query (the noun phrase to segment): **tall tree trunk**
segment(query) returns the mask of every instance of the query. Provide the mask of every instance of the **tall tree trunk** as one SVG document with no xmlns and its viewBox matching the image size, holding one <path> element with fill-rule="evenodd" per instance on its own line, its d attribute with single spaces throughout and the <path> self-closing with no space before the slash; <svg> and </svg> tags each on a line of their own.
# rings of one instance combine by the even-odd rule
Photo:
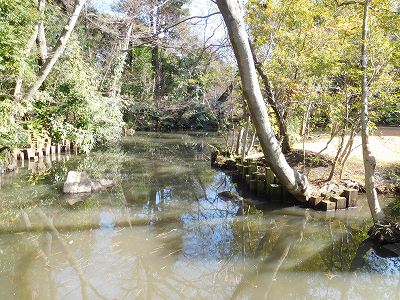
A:
<svg viewBox="0 0 400 300">
<path fill-rule="evenodd" d="M 154 98 L 156 106 L 157 107 L 159 107 L 160 102 L 162 94 L 161 89 L 162 91 L 161 82 L 161 71 L 162 73 L 161 67 L 160 54 L 160 50 L 158 45 L 155 45 L 152 49 L 152 61 L 154 77 Z"/>
<path fill-rule="evenodd" d="M 256 135 L 256 133 L 253 127 L 253 132 L 251 142 L 249 146 L 246 151 L 246 155 L 249 155 L 250 152 L 254 146 Z"/>
<path fill-rule="evenodd" d="M 301 136 L 305 136 L 307 132 L 307 130 L 309 118 L 311 111 L 313 103 L 312 101 L 309 101 L 305 114 L 303 116 L 303 120 L 300 134 Z"/>
<path fill-rule="evenodd" d="M 73 31 L 82 9 L 84 5 L 88 0 L 76 0 L 74 10 L 62 32 L 59 39 L 56 44 L 54 50 L 53 54 L 49 56 L 44 64 L 41 68 L 39 72 L 38 77 L 36 81 L 27 93 L 25 97 L 28 99 L 32 98 L 42 85 L 50 73 L 54 66 L 57 61 L 64 51 L 67 43 Z"/>
<path fill-rule="evenodd" d="M 246 154 L 246 150 L 248 139 L 250 125 L 251 121 L 251 118 L 250 113 L 249 115 L 247 110 L 246 117 L 246 125 L 245 129 L 244 138 L 242 142 L 242 162 L 244 161 Z"/>
<path fill-rule="evenodd" d="M 43 23 L 44 16 L 44 12 L 46 1 L 47 0 L 40 0 L 38 4 L 38 9 L 40 14 L 40 18 L 41 18 L 38 24 L 37 44 L 38 46 L 40 59 L 39 62 L 40 67 L 42 67 L 46 61 L 48 56 L 47 45 L 44 26 L 44 21 Z"/>
<path fill-rule="evenodd" d="M 243 19 L 243 13 L 239 4 L 237 1 L 221 0 L 215 0 L 218 6 L 224 19 L 238 64 L 241 77 L 242 85 L 245 97 L 247 101 L 252 120 L 256 129 L 258 137 L 266 159 L 279 180 L 286 189 L 297 198 L 302 201 L 307 200 L 311 193 L 311 189 L 308 183 L 307 177 L 290 167 L 283 154 L 271 126 L 268 114 L 260 88 L 255 67 L 253 58 L 248 40 L 248 36 L 245 30 L 245 25 Z"/>
<path fill-rule="evenodd" d="M 114 69 L 114 75 L 112 84 L 111 89 L 111 96 L 115 97 L 116 96 L 120 93 L 121 89 L 121 80 L 126 61 L 127 56 L 128 54 L 129 46 L 132 34 L 133 27 L 133 23 L 130 23 L 128 26 L 125 38 L 120 44 L 120 56 L 118 60 L 117 64 Z"/>
<path fill-rule="evenodd" d="M 254 61 L 255 66 L 258 73 L 263 83 L 264 87 L 264 91 L 267 98 L 268 103 L 272 108 L 276 117 L 278 124 L 280 138 L 282 139 L 282 145 L 281 145 L 283 153 L 287 153 L 291 151 L 290 142 L 290 137 L 287 130 L 286 121 L 282 111 L 280 110 L 275 98 L 275 94 L 271 83 L 267 75 L 262 68 L 261 64 L 258 60 L 255 50 L 250 42 L 250 47 Z"/>
<path fill-rule="evenodd" d="M 241 146 L 244 130 L 243 126 L 240 126 L 240 128 L 237 138 L 237 140 L 235 152 L 236 155 L 240 155 L 241 151 L 240 144 Z"/>
<path fill-rule="evenodd" d="M 374 220 L 380 219 L 384 216 L 379 203 L 375 187 L 374 174 L 376 163 L 375 157 L 372 154 L 369 145 L 369 138 L 368 134 L 369 129 L 368 120 L 369 119 L 368 112 L 368 105 L 369 107 L 368 98 L 369 95 L 367 77 L 367 42 L 368 18 L 369 0 L 365 0 L 364 7 L 363 25 L 362 32 L 362 42 L 361 53 L 362 69 L 363 73 L 362 78 L 362 98 L 361 96 L 362 104 L 361 119 L 362 131 L 361 129 L 363 155 L 365 175 L 365 187 L 368 201 L 371 213 Z"/>
<path fill-rule="evenodd" d="M 152 49 L 151 54 L 151 58 L 153 70 L 153 94 L 156 107 L 158 108 L 159 106 L 162 94 L 161 89 L 161 70 L 160 51 L 159 47 L 157 43 L 158 36 L 157 35 L 159 31 L 160 15 L 159 1 L 155 0 L 150 0 L 150 6 L 152 11 L 150 15 L 151 20 L 150 24 L 151 28 L 150 29 L 155 38 L 155 44 Z"/>
</svg>

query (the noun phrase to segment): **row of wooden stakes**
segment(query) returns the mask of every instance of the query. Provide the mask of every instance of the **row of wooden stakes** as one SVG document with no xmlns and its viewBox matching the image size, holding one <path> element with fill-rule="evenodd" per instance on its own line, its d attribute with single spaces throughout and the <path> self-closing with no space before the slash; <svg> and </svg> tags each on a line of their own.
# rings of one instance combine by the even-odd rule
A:
<svg viewBox="0 0 400 300">
<path fill-rule="evenodd" d="M 38 161 L 41 157 L 50 155 L 51 154 L 58 154 L 67 152 L 73 152 L 77 153 L 79 149 L 79 146 L 70 142 L 69 140 L 65 140 L 61 143 L 53 144 L 51 143 L 51 139 L 45 138 L 47 139 L 42 139 L 32 140 L 28 147 L 23 149 L 15 149 L 13 152 L 13 156 L 15 160 L 31 160 Z"/>
<path fill-rule="evenodd" d="M 232 174 L 232 181 L 238 184 L 239 187 L 246 193 L 252 196 L 256 196 L 262 200 L 274 202 L 281 202 L 291 204 L 297 201 L 281 184 L 270 167 L 266 167 L 262 164 L 258 165 L 255 159 L 249 158 L 242 162 L 239 157 L 236 161 L 236 170 Z M 346 188 L 338 192 L 326 193 L 324 194 L 311 196 L 307 203 L 309 207 L 318 210 L 328 211 L 333 210 L 344 209 L 357 206 L 358 189 Z"/>
</svg>

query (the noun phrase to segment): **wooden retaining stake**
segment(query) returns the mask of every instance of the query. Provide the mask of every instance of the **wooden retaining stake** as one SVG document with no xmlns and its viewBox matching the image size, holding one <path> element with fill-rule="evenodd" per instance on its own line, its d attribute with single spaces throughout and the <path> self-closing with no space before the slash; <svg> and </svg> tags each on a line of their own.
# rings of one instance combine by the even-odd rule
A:
<svg viewBox="0 0 400 300">
<path fill-rule="evenodd" d="M 243 167 L 242 174 L 242 182 L 245 182 L 246 180 L 246 175 L 250 174 L 249 173 L 248 170 L 249 172 L 249 167 L 244 165 Z"/>
<path fill-rule="evenodd" d="M 245 183 L 244 181 L 245 185 L 245 189 L 246 191 L 249 190 L 250 183 L 251 177 L 249 174 L 246 174 L 245 177 Z"/>
<path fill-rule="evenodd" d="M 357 205 L 358 190 L 357 189 L 353 189 L 349 188 L 350 189 L 345 189 L 341 195 L 342 197 L 343 195 L 346 199 L 346 207 L 356 207 Z"/>
<path fill-rule="evenodd" d="M 346 199 L 347 198 L 343 197 L 337 195 L 335 195 L 330 197 L 330 201 L 335 203 L 336 204 L 335 208 L 338 209 L 345 209 L 346 207 Z"/>
<path fill-rule="evenodd" d="M 34 159 L 35 156 L 34 149 L 30 148 L 26 148 L 28 149 L 23 149 L 23 152 L 22 150 L 24 158 L 30 160 L 30 159 Z"/>
<path fill-rule="evenodd" d="M 336 203 L 335 202 L 327 201 L 328 200 L 324 200 L 320 202 L 319 207 L 324 211 L 330 211 L 335 210 L 336 206 Z"/>
<path fill-rule="evenodd" d="M 257 172 L 257 164 L 253 162 L 253 164 L 252 162 L 249 166 L 249 170 L 248 168 L 249 171 L 249 174 L 253 174 L 253 173 Z"/>
<path fill-rule="evenodd" d="M 267 185 L 271 184 L 275 184 L 274 183 L 275 174 L 273 172 L 270 167 L 266 167 L 265 170 L 266 177 L 266 181 Z"/>
<path fill-rule="evenodd" d="M 44 155 L 46 156 L 50 155 L 51 151 L 51 146 L 49 142 L 45 142 L 43 150 Z"/>
<path fill-rule="evenodd" d="M 309 204 L 313 207 L 314 207 L 314 208 L 318 206 L 322 199 L 320 198 L 322 197 L 316 196 L 311 196 L 309 200 Z"/>
<path fill-rule="evenodd" d="M 249 189 L 250 193 L 255 193 L 253 194 L 257 193 L 257 180 L 255 179 L 250 179 L 249 182 Z"/>
<path fill-rule="evenodd" d="M 282 198 L 282 190 L 280 185 L 274 184 L 270 184 L 270 199 L 275 202 L 281 202 Z"/>
<path fill-rule="evenodd" d="M 285 189 L 282 186 L 270 167 L 265 167 L 264 169 L 265 162 L 261 161 L 261 166 L 256 165 L 259 161 L 249 158 L 242 161 L 240 157 L 235 158 L 237 172 L 233 172 L 231 176 L 233 182 L 237 183 L 244 192 L 248 192 L 252 195 L 256 195 L 267 201 L 282 202 L 291 204 L 296 203 L 296 198 Z M 340 196 L 332 192 L 321 194 L 321 196 L 312 196 L 308 202 L 310 207 L 326 211 L 333 211 L 336 209 L 344 209 L 348 207 L 355 207 L 357 203 L 357 199 L 358 191 L 355 189 L 345 189 Z M 64 161 L 69 159 L 68 155 L 69 151 L 68 145 L 71 145 L 67 139 L 62 146 L 68 154 L 62 157 Z M 75 143 L 72 148 L 77 151 Z M 51 151 L 53 153 L 53 147 Z"/>
<path fill-rule="evenodd" d="M 265 196 L 266 194 L 266 184 L 265 179 L 258 179 L 257 182 L 257 195 L 260 196 Z"/>
</svg>

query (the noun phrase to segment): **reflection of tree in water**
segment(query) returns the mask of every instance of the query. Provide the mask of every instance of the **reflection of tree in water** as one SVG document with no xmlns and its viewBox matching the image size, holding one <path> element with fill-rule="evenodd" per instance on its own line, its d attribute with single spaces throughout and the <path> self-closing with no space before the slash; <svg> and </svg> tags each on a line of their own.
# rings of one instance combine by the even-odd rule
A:
<svg viewBox="0 0 400 300">
<path fill-rule="evenodd" d="M 360 245 L 366 237 L 367 224 L 363 228 L 358 225 L 345 223 L 337 219 L 333 219 L 326 221 L 320 219 L 319 215 L 298 219 L 289 218 L 281 227 L 278 239 L 274 241 L 262 255 L 258 257 L 259 263 L 254 264 L 254 268 L 244 276 L 241 282 L 236 288 L 233 296 L 240 298 L 250 296 L 255 299 L 273 299 L 278 298 L 290 299 L 307 298 L 318 299 L 322 298 L 349 299 L 377 299 L 381 297 L 389 299 L 398 298 L 399 292 L 397 285 L 400 278 L 399 258 L 388 260 L 376 255 L 372 255 L 369 248 L 369 258 L 375 269 L 382 270 L 390 265 L 391 272 L 370 272 L 371 268 L 365 269 L 365 260 L 363 264 L 363 270 L 353 273 L 352 266 L 359 255 Z M 261 245 L 265 237 L 259 240 Z M 304 222 L 302 227 L 300 222 Z"/>
<path fill-rule="evenodd" d="M 27 287 L 20 290 L 21 298 L 30 298 L 36 294 L 44 295 L 41 299 L 70 296 L 95 298 L 91 284 L 106 298 L 165 298 L 169 299 L 204 298 L 271 298 L 356 298 L 371 292 L 368 288 L 362 290 L 361 278 L 371 286 L 376 286 L 377 278 L 360 270 L 356 279 L 347 276 L 359 246 L 365 236 L 365 229 L 333 218 L 328 221 L 319 215 L 290 214 L 277 207 L 262 211 L 239 201 L 226 201 L 218 197 L 218 192 L 235 189 L 229 177 L 222 173 L 210 169 L 201 156 L 205 147 L 182 134 L 182 142 L 167 138 L 146 143 L 140 140 L 136 143 L 129 142 L 118 151 L 126 151 L 119 162 L 113 165 L 113 158 L 102 165 L 105 156 L 94 156 L 77 162 L 76 166 L 85 166 L 101 177 L 110 170 L 121 177 L 121 185 L 109 192 L 94 194 L 72 209 L 60 204 L 49 204 L 51 209 L 45 210 L 48 218 L 54 216 L 54 223 L 58 226 L 65 222 L 76 223 L 77 230 L 82 223 L 95 222 L 91 230 L 71 231 L 61 234 L 67 245 L 62 246 L 54 237 L 51 241 L 45 238 L 48 234 L 32 233 L 6 239 L 10 245 L 3 248 L 10 260 L 0 260 L 2 271 L 21 279 L 13 287 Z M 383 295 L 393 296 L 398 279 L 385 277 L 377 290 Z M 380 270 L 398 266 L 395 261 L 391 264 L 384 263 L 370 253 L 366 256 L 372 259 L 374 268 Z M 71 257 L 78 261 L 86 281 L 72 266 Z M 42 250 L 50 259 L 49 265 L 41 258 L 37 259 Z M 6 263 L 11 260 L 20 261 L 14 268 L 7 268 Z M 11 288 L 0 289 L 0 296 L 12 294 Z M 55 178 L 60 178 L 65 170 L 51 171 Z M 31 217 L 34 226 L 40 225 L 40 220 Z M 64 247 L 69 247 L 71 253 L 67 255 Z M 31 242 L 36 240 L 40 243 L 32 247 Z M 74 162 L 69 162 L 66 167 L 71 167 Z"/>
</svg>

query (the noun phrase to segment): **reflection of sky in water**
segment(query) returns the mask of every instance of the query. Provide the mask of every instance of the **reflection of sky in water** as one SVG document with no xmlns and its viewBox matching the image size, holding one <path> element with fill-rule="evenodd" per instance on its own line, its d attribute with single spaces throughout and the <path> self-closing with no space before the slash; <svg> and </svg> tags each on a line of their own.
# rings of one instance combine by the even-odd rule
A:
<svg viewBox="0 0 400 300">
<path fill-rule="evenodd" d="M 285 208 L 275 205 L 267 211 L 252 209 L 251 213 L 241 215 L 242 203 L 219 198 L 217 193 L 227 190 L 237 191 L 231 179 L 222 172 L 211 170 L 199 143 L 185 135 L 176 136 L 159 134 L 156 138 L 142 137 L 124 141 L 125 156 L 116 174 L 122 175 L 121 186 L 111 190 L 91 195 L 89 200 L 74 209 L 62 207 L 56 201 L 46 213 L 58 215 L 55 221 L 75 224 L 82 224 L 92 221 L 100 229 L 62 232 L 70 250 L 91 282 L 109 299 L 141 299 L 147 295 L 151 298 L 182 298 L 181 290 L 186 298 L 228 299 L 243 278 L 260 269 L 273 252 L 276 263 L 282 251 L 273 248 L 280 235 L 287 236 L 301 227 L 304 210 L 299 208 Z M 319 213 L 309 220 L 305 228 L 303 242 L 294 243 L 274 282 L 270 299 L 379 299 L 393 299 L 399 280 L 400 258 L 381 258 L 373 250 L 367 251 L 363 268 L 354 274 L 336 268 L 334 274 L 327 274 L 322 258 L 329 262 L 332 254 L 332 265 L 339 264 L 344 260 L 350 264 L 358 245 L 345 223 L 356 225 L 361 214 L 354 210 L 341 214 L 340 221 L 334 218 L 330 219 Z M 48 290 L 47 281 L 36 279 L 48 277 L 47 270 L 36 257 L 30 271 L 33 275 L 20 276 L 19 263 L 26 255 L 18 245 L 21 235 L 3 235 L 0 241 L 0 248 L 5 254 L 0 256 L 0 299 L 9 299 L 11 295 L 8 278 L 12 278 L 16 289 L 30 288 L 29 281 L 44 291 Z M 79 279 L 59 245 L 53 241 L 53 253 L 50 270 L 57 292 L 57 299 L 81 299 Z M 18 181 L 27 195 L 35 194 L 39 200 L 49 193 L 58 198 L 57 190 L 44 185 L 31 186 Z M 52 173 L 53 178 L 63 176 L 67 168 L 75 168 L 83 158 L 74 157 L 58 171 Z M 130 218 L 144 220 L 143 225 L 122 228 L 115 225 L 118 221 L 125 221 Z M 255 252 L 264 236 L 268 237 L 261 256 L 256 256 Z M 271 268 L 257 274 L 263 284 L 267 283 Z M 13 196 L 10 182 L 2 191 L 10 200 Z M 89 162 L 99 165 L 94 154 Z M 244 298 L 250 298 L 253 287 L 250 283 L 250 292 Z M 336 241 L 343 240 L 343 247 L 339 248 Z M 169 216 L 165 222 L 159 223 L 163 216 Z M 89 291 L 89 299 L 96 297 Z M 351 253 L 348 243 L 355 249 Z M 107 174 L 107 167 L 100 174 Z"/>
<path fill-rule="evenodd" d="M 102 213 L 101 211 L 99 215 L 100 219 L 100 224 L 101 228 L 106 229 L 110 229 L 114 228 L 114 214 L 110 212 L 104 211 Z"/>
<path fill-rule="evenodd" d="M 363 270 L 369 272 L 376 272 L 390 276 L 395 274 L 400 275 L 400 261 L 399 257 L 387 257 L 383 258 L 376 253 L 374 249 L 370 249 L 364 256 L 364 260 L 366 264 Z"/>
<path fill-rule="evenodd" d="M 218 197 L 218 193 L 225 190 L 231 190 L 235 191 L 235 187 L 231 184 L 231 179 L 221 172 L 218 172 L 214 177 L 214 182 L 205 189 L 206 194 L 198 198 L 198 200 L 191 205 L 191 211 L 183 214 L 181 218 L 184 224 L 185 232 L 183 237 L 184 249 L 183 255 L 187 258 L 204 257 L 212 258 L 218 260 L 223 258 L 230 254 L 233 246 L 233 237 L 232 222 L 237 213 L 240 208 L 240 203 L 223 200 Z"/>
</svg>

